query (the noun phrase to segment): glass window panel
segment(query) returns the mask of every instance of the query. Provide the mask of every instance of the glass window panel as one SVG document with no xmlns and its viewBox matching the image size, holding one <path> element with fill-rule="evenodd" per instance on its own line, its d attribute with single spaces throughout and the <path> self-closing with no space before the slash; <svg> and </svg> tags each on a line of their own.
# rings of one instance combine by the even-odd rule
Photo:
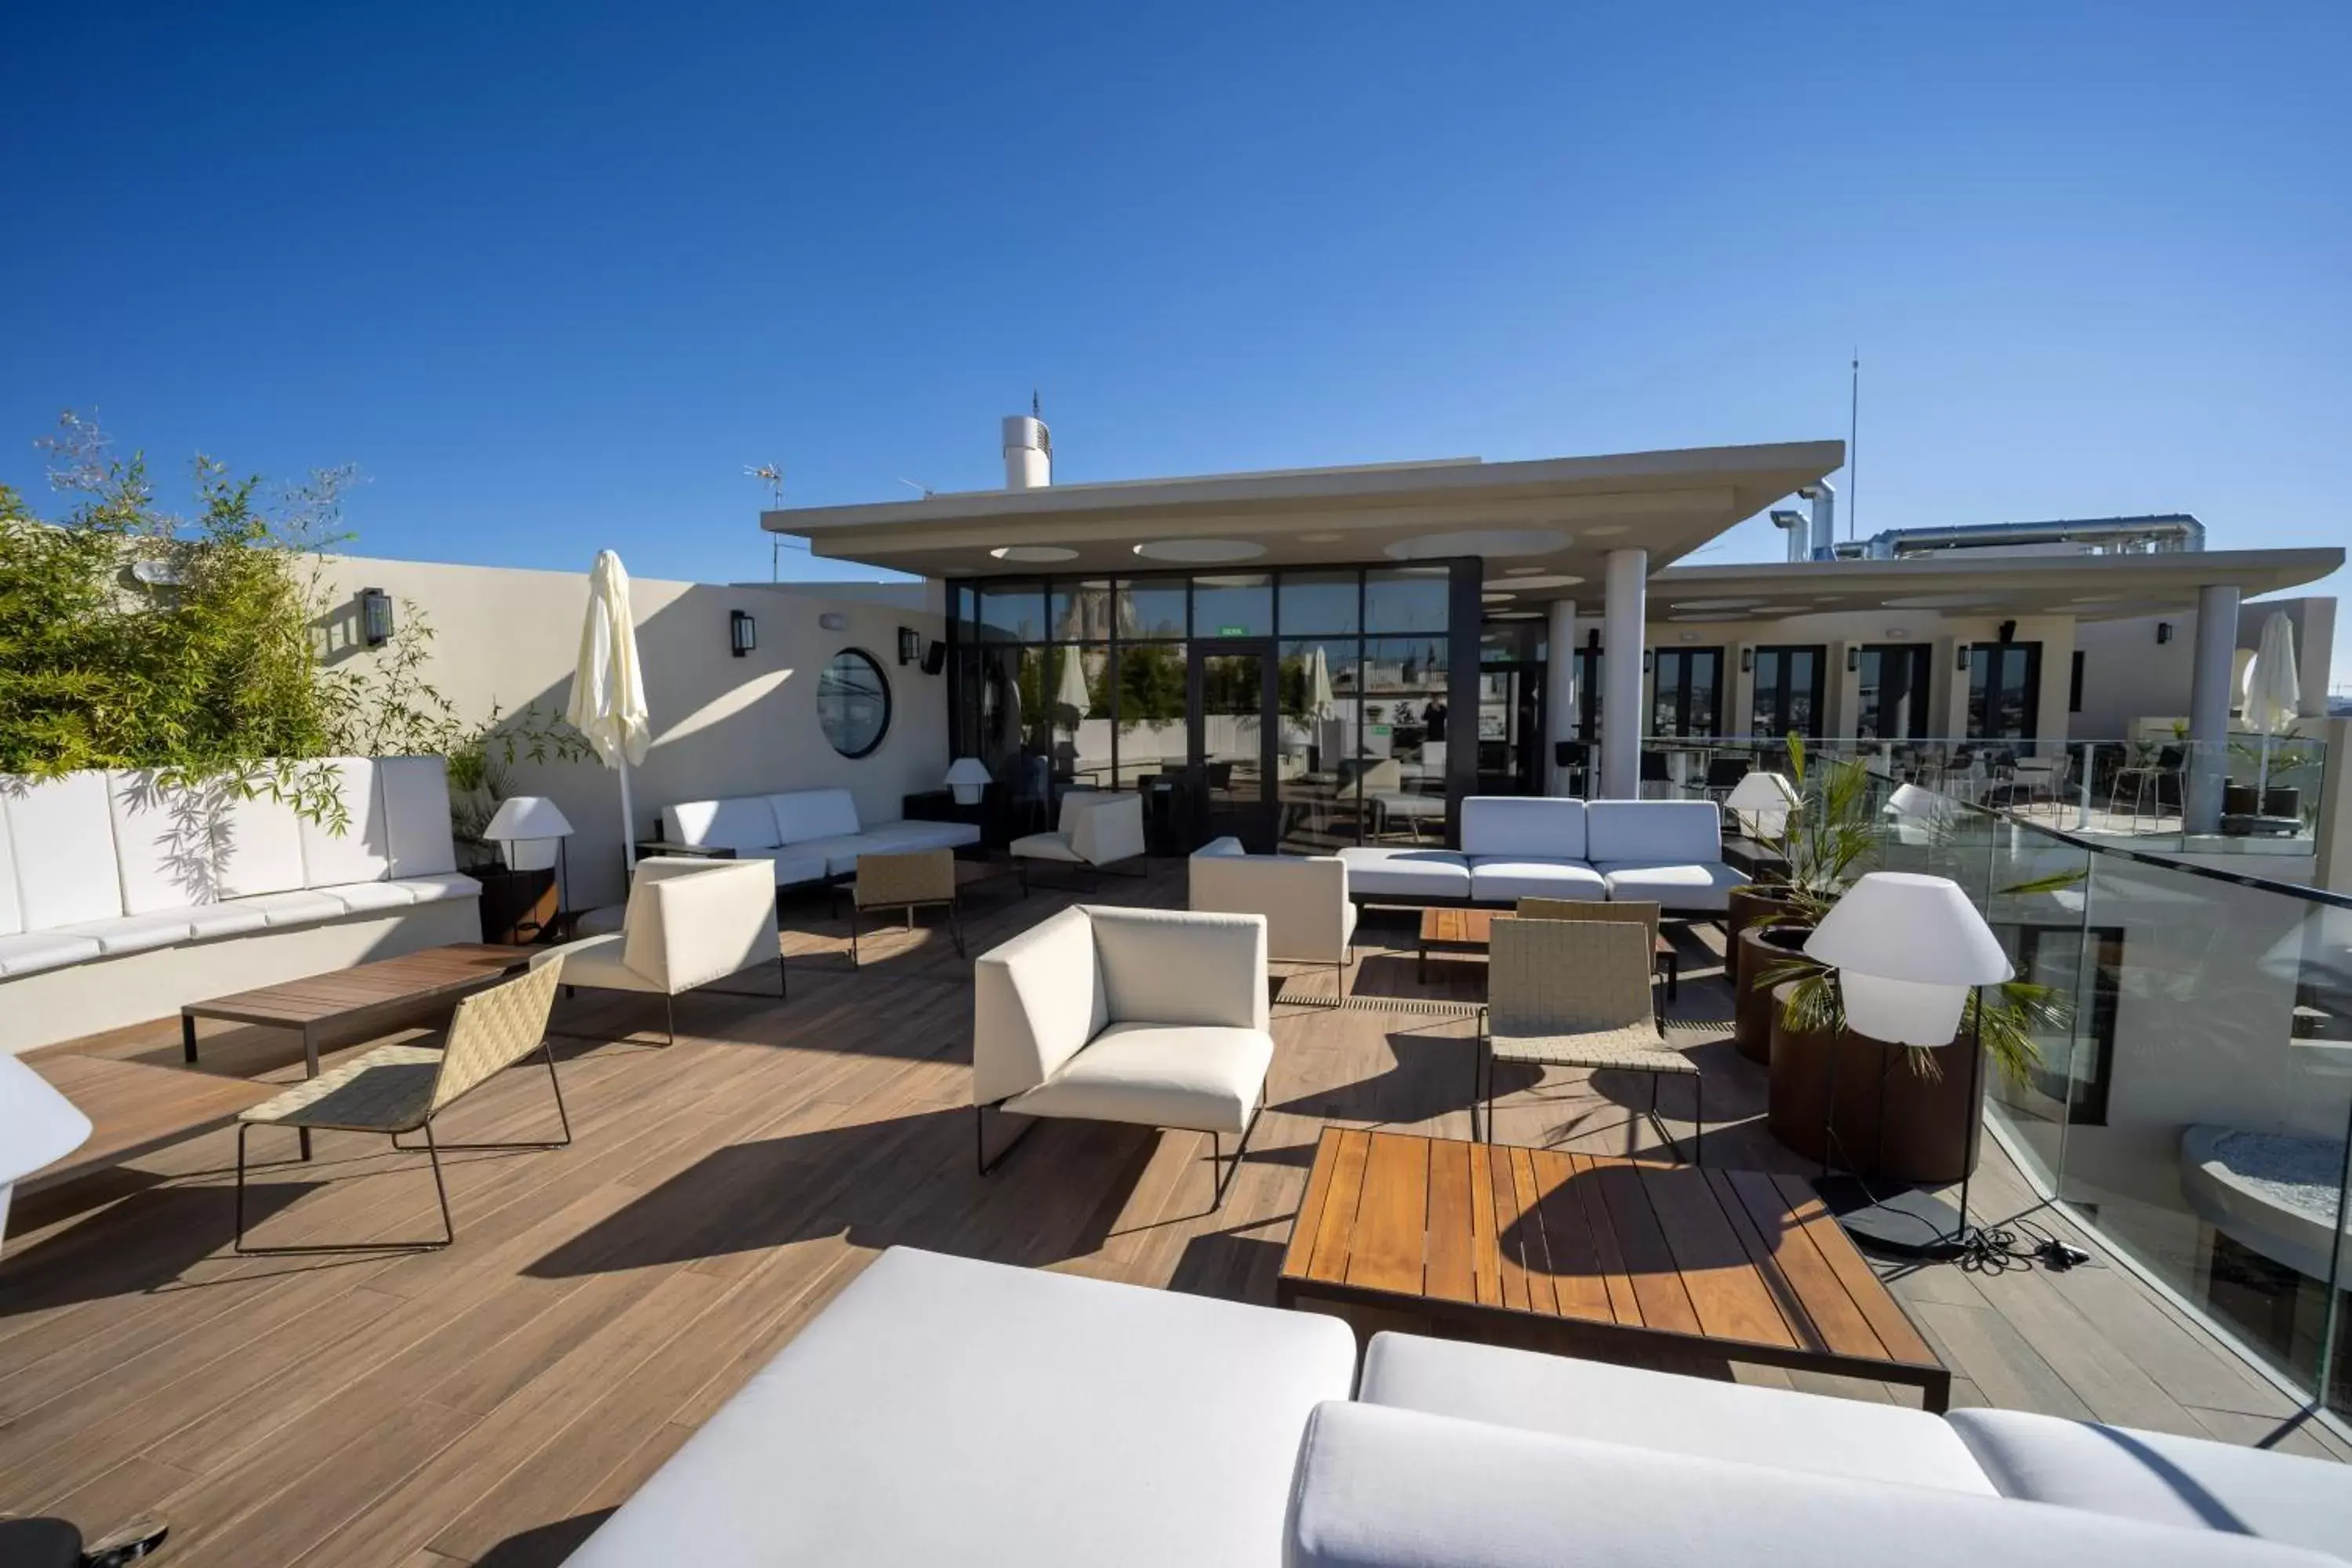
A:
<svg viewBox="0 0 2352 1568">
<path fill-rule="evenodd" d="M 1051 758 L 1050 774 L 1056 792 L 1066 787 L 1107 788 L 1112 784 L 1113 748 L 1109 648 L 1102 645 L 1055 647 L 1040 650 L 1042 700 L 1032 719 L 1031 748 L 1042 750 Z"/>
<path fill-rule="evenodd" d="M 1360 573 L 1352 571 L 1327 573 L 1284 573 L 1278 583 L 1280 629 L 1285 637 L 1353 633 L 1360 629 Z"/>
<path fill-rule="evenodd" d="M 1266 636 L 1272 634 L 1273 592 L 1271 576 L 1263 574 L 1201 575 L 1193 578 L 1193 636 L 1199 639 Z"/>
<path fill-rule="evenodd" d="M 1186 584 L 1182 578 L 1121 581 L 1116 593 L 1117 636 L 1121 638 L 1183 637 L 1187 634 Z"/>
<path fill-rule="evenodd" d="M 1447 631 L 1451 574 L 1444 566 L 1374 570 L 1366 574 L 1364 615 L 1366 631 L 1381 633 L 1423 633 L 1443 635 Z"/>
<path fill-rule="evenodd" d="M 1359 763 L 1350 781 L 1361 791 L 1367 814 L 1364 837 L 1371 840 L 1423 842 L 1443 837 L 1448 766 L 1447 743 L 1448 642 L 1442 637 L 1366 639 L 1361 674 Z"/>
<path fill-rule="evenodd" d="M 1036 584 L 983 584 L 979 591 L 979 634 L 983 640 L 1035 641 L 1044 639 L 1045 623 L 1044 590 Z"/>
<path fill-rule="evenodd" d="M 1048 616 L 1051 637 L 1057 641 L 1094 642 L 1106 640 L 1110 637 L 1111 598 L 1108 580 L 1051 584 L 1048 592 Z"/>
<path fill-rule="evenodd" d="M 1116 651 L 1116 680 L 1118 691 L 1117 784 L 1125 788 L 1183 765 L 1188 756 L 1186 646 L 1181 642 L 1123 644 Z"/>
<path fill-rule="evenodd" d="M 974 588 L 969 584 L 956 584 L 950 585 L 949 592 L 950 616 L 959 626 L 968 631 L 973 621 L 976 596 Z"/>
</svg>

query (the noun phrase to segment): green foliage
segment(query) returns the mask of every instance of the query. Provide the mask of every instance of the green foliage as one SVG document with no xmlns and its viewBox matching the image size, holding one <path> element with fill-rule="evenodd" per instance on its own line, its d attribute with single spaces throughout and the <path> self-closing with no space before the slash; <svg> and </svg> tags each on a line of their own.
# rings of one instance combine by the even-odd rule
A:
<svg viewBox="0 0 2352 1568">
<path fill-rule="evenodd" d="M 1185 664 L 1181 645 L 1140 643 L 1123 646 L 1118 654 L 1119 721 L 1123 731 L 1141 722 L 1166 722 L 1184 720 L 1187 712 Z"/>
</svg>

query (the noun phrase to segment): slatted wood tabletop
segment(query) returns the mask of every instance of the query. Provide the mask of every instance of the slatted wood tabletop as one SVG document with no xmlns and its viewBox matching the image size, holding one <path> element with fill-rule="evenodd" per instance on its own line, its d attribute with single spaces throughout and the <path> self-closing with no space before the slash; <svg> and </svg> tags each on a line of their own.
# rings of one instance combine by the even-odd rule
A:
<svg viewBox="0 0 2352 1568">
<path fill-rule="evenodd" d="M 1441 1320 L 1474 1321 L 1489 1314 L 1555 1323 L 1567 1344 L 1594 1352 L 1674 1352 L 1868 1377 L 1920 1387 L 1930 1411 L 1948 1407 L 1951 1376 L 1802 1177 L 1668 1165 L 1389 1132 L 1328 1128 L 1322 1132 L 1276 1289 L 1283 1305 L 1311 1300 L 1403 1309 Z"/>
<path fill-rule="evenodd" d="M 532 950 L 505 945 L 466 943 L 442 946 L 285 983 L 188 1004 L 182 1011 L 184 1016 L 298 1028 L 373 1008 L 409 1002 L 428 1002 L 462 994 L 526 965 Z"/>
</svg>

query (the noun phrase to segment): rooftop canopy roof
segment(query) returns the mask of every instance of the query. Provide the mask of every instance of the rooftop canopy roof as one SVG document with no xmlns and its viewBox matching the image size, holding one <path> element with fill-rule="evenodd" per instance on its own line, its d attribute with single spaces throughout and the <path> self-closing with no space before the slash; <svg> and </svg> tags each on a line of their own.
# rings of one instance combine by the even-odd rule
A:
<svg viewBox="0 0 2352 1568">
<path fill-rule="evenodd" d="M 1211 564 L 1293 566 L 1473 555 L 1598 583 L 1607 552 L 1633 545 L 1648 550 L 1653 568 L 1673 562 L 1843 462 L 1843 442 L 1824 441 L 1492 463 L 1475 458 L 942 494 L 914 500 L 763 512 L 764 529 L 807 537 L 815 554 L 941 578 L 1056 573 L 1129 574 Z"/>
</svg>

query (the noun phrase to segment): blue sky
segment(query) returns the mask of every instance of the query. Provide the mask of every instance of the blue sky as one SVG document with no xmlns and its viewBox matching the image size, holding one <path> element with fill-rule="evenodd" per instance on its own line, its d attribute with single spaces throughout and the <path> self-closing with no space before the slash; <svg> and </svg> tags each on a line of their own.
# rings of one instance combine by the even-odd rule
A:
<svg viewBox="0 0 2352 1568">
<path fill-rule="evenodd" d="M 2351 5 L 1769 8 L 1370 7 L 562 6 L 222 5 L 11 6 L 0 23 L 0 184 L 13 219 L 0 262 L 0 476 L 45 503 L 32 440 L 71 406 L 169 464 L 200 448 L 274 476 L 348 461 L 368 476 L 349 510 L 363 552 L 570 568 L 614 545 L 641 576 L 765 577 L 751 462 L 783 463 L 793 503 L 844 502 L 999 483 L 996 421 L 1041 389 L 1064 481 L 1474 453 L 1491 459 L 1844 435 L 1849 351 L 1864 360 L 1858 497 L 1862 527 L 2193 510 L 2224 545 L 2344 543 L 2352 479 Z M 1771 557 L 1776 539 L 1759 519 L 1704 560 Z M 2336 662 L 2352 682 L 2352 613 Z"/>
</svg>

